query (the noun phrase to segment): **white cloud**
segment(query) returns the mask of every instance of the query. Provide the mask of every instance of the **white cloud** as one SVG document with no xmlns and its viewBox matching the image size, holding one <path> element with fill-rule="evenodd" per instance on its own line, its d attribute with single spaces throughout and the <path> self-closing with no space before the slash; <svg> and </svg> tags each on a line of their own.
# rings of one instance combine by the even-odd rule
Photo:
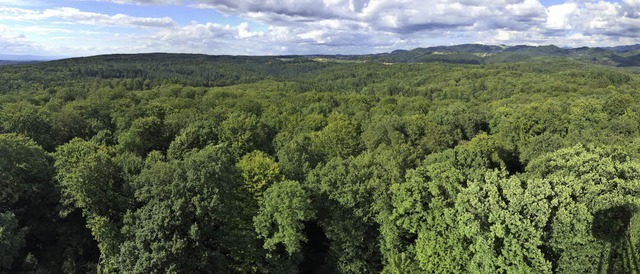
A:
<svg viewBox="0 0 640 274">
<path fill-rule="evenodd" d="M 199 24 L 196 23 L 189 25 L 172 29 L 166 29 L 154 36 L 164 40 L 182 39 L 197 40 L 204 40 L 219 39 L 223 38 L 228 39 L 242 39 L 263 36 L 264 32 L 251 32 L 248 23 L 244 22 L 237 26 L 225 25 L 213 23 Z"/>
<path fill-rule="evenodd" d="M 51 19 L 66 24 L 55 26 L 62 35 L 65 25 L 114 26 L 139 29 L 136 35 L 124 35 L 133 31 L 124 30 L 122 35 L 112 35 L 102 41 L 110 46 L 87 42 L 79 51 L 91 53 L 114 51 L 118 52 L 151 51 L 191 52 L 215 54 L 295 54 L 338 53 L 349 54 L 381 52 L 425 46 L 480 42 L 495 44 L 555 44 L 561 46 L 605 46 L 640 42 L 640 0 L 624 0 L 617 2 L 598 0 L 569 0 L 546 8 L 537 0 L 292 0 L 92 0 L 122 4 L 149 5 L 182 5 L 194 8 L 211 9 L 245 22 L 233 25 L 209 22 L 179 25 L 171 17 L 138 17 L 122 14 L 114 15 L 82 11 L 74 8 L 57 8 L 42 10 L 0 7 L 0 20 L 19 21 L 24 24 Z M 251 30 L 252 21 L 268 26 L 262 31 Z M 24 28 L 24 33 L 44 33 L 46 28 Z M 6 2 L 25 2 L 18 0 L 0 0 L 0 4 Z M 59 51 L 64 45 L 57 45 Z"/>
<path fill-rule="evenodd" d="M 168 29 L 163 29 L 147 38 L 139 40 L 146 42 L 149 49 L 148 51 L 164 51 L 194 53 L 225 54 L 259 54 L 270 47 L 271 45 L 264 32 L 254 31 L 251 30 L 248 23 L 244 22 L 236 26 L 225 24 L 209 23 L 202 24 L 194 23 L 189 25 Z"/>
<path fill-rule="evenodd" d="M 565 4 L 550 6 L 547 10 L 547 20 L 546 24 L 547 28 L 564 30 L 572 28 L 571 21 L 571 17 L 573 13 L 577 11 L 577 4 L 573 3 L 565 3 Z"/>
<path fill-rule="evenodd" d="M 238 36 L 240 39 L 244 39 L 249 38 L 262 36 L 265 34 L 262 32 L 252 32 L 250 31 L 248 22 L 244 22 L 237 26 Z"/>
<path fill-rule="evenodd" d="M 42 47 L 36 44 L 31 41 L 23 34 L 16 35 L 14 36 L 6 35 L 4 30 L 0 30 L 0 52 L 4 53 L 20 55 L 32 55 L 42 53 L 43 51 Z"/>
<path fill-rule="evenodd" d="M 214 1 L 200 0 L 193 7 L 215 9 L 226 14 L 245 17 L 272 25 L 286 25 L 292 22 L 307 22 L 328 19 L 362 22 L 380 30 L 409 33 L 440 28 L 452 28 L 465 27 L 488 28 L 496 27 L 525 29 L 544 21 L 545 13 L 544 7 L 536 0 L 455 1 L 435 0 L 404 0 L 400 1 L 368 0 L 275 0 L 268 1 L 252 0 L 218 0 Z"/>
<path fill-rule="evenodd" d="M 640 17 L 640 0 L 623 0 L 623 3 L 625 12 L 625 16 L 636 18 Z"/>
<path fill-rule="evenodd" d="M 552 6 L 548 8 L 548 14 L 547 27 L 552 30 L 565 30 L 558 35 L 568 35 L 569 38 L 577 38 L 573 34 L 578 33 L 585 37 L 585 41 L 589 42 L 593 41 L 590 36 L 608 36 L 611 38 L 602 41 L 612 40 L 616 37 L 640 38 L 640 20 L 635 9 L 640 10 L 640 1 L 636 0 L 625 0 L 622 4 L 618 3 L 602 1 L 592 1 L 567 3 L 562 5 Z"/>
<path fill-rule="evenodd" d="M 45 3 L 39 0 L 0 0 L 0 7 L 4 6 L 17 7 L 32 7 L 41 6 Z"/>
<path fill-rule="evenodd" d="M 162 28 L 173 27 L 176 23 L 169 17 L 154 18 L 150 17 L 136 17 L 122 14 L 110 15 L 98 13 L 81 11 L 77 9 L 65 7 L 40 11 L 17 8 L 0 8 L 0 20 L 25 21 L 52 19 L 60 19 L 78 24 L 106 26 L 134 27 L 149 28 Z"/>
<path fill-rule="evenodd" d="M 497 0 L 493 1 L 475 0 L 458 1 L 434 0 L 402 0 L 398 1 L 372 0 L 272 0 L 268 1 L 252 0 L 219 0 L 213 1 L 199 0 L 190 7 L 214 9 L 230 16 L 237 16 L 271 26 L 266 36 L 272 38 L 272 42 L 277 41 L 303 45 L 308 48 L 312 47 L 323 52 L 366 53 L 394 50 L 398 47 L 425 46 L 425 41 L 434 42 L 441 40 L 454 41 L 461 37 L 472 37 L 476 32 L 497 29 L 524 31 L 544 25 L 546 18 L 546 9 L 536 0 Z"/>
<path fill-rule="evenodd" d="M 96 1 L 105 2 L 109 2 L 119 4 L 127 4 L 146 5 L 175 5 L 180 4 L 183 2 L 180 0 L 98 0 Z"/>
</svg>

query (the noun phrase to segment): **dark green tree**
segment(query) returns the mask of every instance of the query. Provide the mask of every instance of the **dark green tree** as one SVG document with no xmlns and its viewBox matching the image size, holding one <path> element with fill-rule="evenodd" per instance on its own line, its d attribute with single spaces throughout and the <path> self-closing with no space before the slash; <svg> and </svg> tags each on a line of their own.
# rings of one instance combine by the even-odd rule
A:
<svg viewBox="0 0 640 274">
<path fill-rule="evenodd" d="M 25 244 L 25 229 L 20 229 L 14 214 L 11 212 L 2 212 L 0 215 L 0 269 L 10 269 L 14 259 L 21 251 Z"/>
<path fill-rule="evenodd" d="M 165 161 L 157 151 L 150 154 L 141 173 L 134 179 L 133 186 L 138 207 L 134 210 L 127 213 L 122 230 L 125 241 L 121 244 L 117 261 L 120 271 L 137 273 L 160 272 L 257 272 L 257 255 L 251 218 L 244 213 L 243 207 L 249 194 L 244 188 L 240 174 L 236 171 L 230 150 L 224 147 L 210 145 L 201 150 L 188 153 L 183 160 Z"/>
<path fill-rule="evenodd" d="M 15 133 L 24 135 L 31 138 L 44 148 L 50 151 L 54 148 L 57 136 L 51 125 L 49 115 L 45 110 L 28 102 L 20 101 L 20 102 L 4 104 L 0 112 L 0 130 L 4 133 Z"/>
<path fill-rule="evenodd" d="M 101 264 L 106 272 L 115 269 L 117 265 L 114 259 L 122 242 L 121 228 L 123 215 L 131 207 L 133 199 L 130 187 L 125 180 L 122 168 L 115 159 L 115 152 L 113 148 L 80 139 L 75 139 L 65 145 L 58 147 L 54 155 L 57 172 L 57 178 L 60 183 L 62 197 L 61 201 L 64 207 L 62 214 L 67 215 L 76 208 L 80 210 L 87 221 L 87 226 L 91 231 L 94 238 L 98 243 L 102 255 Z"/>
<path fill-rule="evenodd" d="M 337 157 L 345 157 L 357 155 L 362 149 L 361 138 L 360 140 L 358 125 L 353 122 L 349 117 L 341 113 L 334 112 L 329 116 L 327 126 L 312 135 L 312 149 L 318 153 L 324 155 L 328 158 Z"/>
</svg>

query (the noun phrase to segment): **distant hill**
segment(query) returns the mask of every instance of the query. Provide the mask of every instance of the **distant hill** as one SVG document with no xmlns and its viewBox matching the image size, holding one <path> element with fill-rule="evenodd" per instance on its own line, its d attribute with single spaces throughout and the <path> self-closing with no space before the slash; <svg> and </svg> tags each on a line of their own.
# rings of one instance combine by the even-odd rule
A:
<svg viewBox="0 0 640 274">
<path fill-rule="evenodd" d="M 617 52 L 624 52 L 640 50 L 640 44 L 636 44 L 634 45 L 627 45 L 623 46 L 609 47 L 606 48 L 604 49 L 612 51 Z"/>
<path fill-rule="evenodd" d="M 0 66 L 9 65 L 25 64 L 29 64 L 41 62 L 42 61 L 18 61 L 4 60 L 0 60 Z"/>
<path fill-rule="evenodd" d="M 604 48 L 591 48 L 587 47 L 573 48 L 561 48 L 553 45 L 539 46 L 518 45 L 514 46 L 471 44 L 430 47 L 410 50 L 397 50 L 390 53 L 371 55 L 364 57 L 372 61 L 406 63 L 438 62 L 468 64 L 501 63 L 521 61 L 529 58 L 540 57 L 553 57 L 568 58 L 589 63 L 614 66 L 640 66 L 640 45 L 633 45 Z"/>
<path fill-rule="evenodd" d="M 124 54 L 102 55 L 106 60 L 123 58 L 128 59 L 153 59 L 157 58 L 179 60 L 188 55 L 196 59 L 206 60 L 219 59 L 227 61 L 236 60 L 253 63 L 260 68 L 273 62 L 290 62 L 294 60 L 311 59 L 320 62 L 370 62 L 393 63 L 421 63 L 436 62 L 460 64 L 489 64 L 518 62 L 533 58 L 563 58 L 593 64 L 622 67 L 640 66 L 640 44 L 611 47 L 591 47 L 563 48 L 553 45 L 538 46 L 520 45 L 509 46 L 502 45 L 462 44 L 460 45 L 427 47 L 408 50 L 400 49 L 387 53 L 356 55 L 293 55 L 271 56 L 218 56 L 199 54 L 192 55 L 186 54 L 169 54 L 161 53 L 139 54 Z M 6 65 L 19 63 L 58 60 L 63 58 L 26 55 L 0 55 L 0 65 Z M 289 75 L 297 73 L 289 71 L 276 70 L 272 73 L 279 75 Z M 80 62 L 92 59 L 80 58 L 73 58 L 65 60 L 76 60 Z"/>
</svg>

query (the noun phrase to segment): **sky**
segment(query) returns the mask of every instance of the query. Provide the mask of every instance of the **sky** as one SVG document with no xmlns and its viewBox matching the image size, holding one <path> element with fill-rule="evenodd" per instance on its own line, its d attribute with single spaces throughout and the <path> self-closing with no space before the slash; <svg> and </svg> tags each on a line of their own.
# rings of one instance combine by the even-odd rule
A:
<svg viewBox="0 0 640 274">
<path fill-rule="evenodd" d="M 640 43 L 640 0 L 360 0 L 0 0 L 0 54 L 55 56 L 69 57 L 116 53 L 162 52 L 247 55 L 314 54 L 362 54 L 388 52 L 398 49 L 471 43 L 515 45 L 554 45 L 566 47 L 627 45 Z"/>
</svg>

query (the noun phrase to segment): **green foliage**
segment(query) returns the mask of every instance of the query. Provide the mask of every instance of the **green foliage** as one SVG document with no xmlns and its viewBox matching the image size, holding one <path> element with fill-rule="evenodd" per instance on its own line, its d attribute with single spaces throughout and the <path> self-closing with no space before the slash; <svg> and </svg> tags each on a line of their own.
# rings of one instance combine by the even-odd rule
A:
<svg viewBox="0 0 640 274">
<path fill-rule="evenodd" d="M 4 265 L 13 272 L 41 271 L 58 268 L 62 263 L 61 253 L 66 251 L 69 256 L 64 259 L 72 263 L 83 259 L 77 254 L 84 252 L 87 258 L 92 257 L 91 244 L 85 245 L 80 241 L 76 241 L 66 236 L 76 227 L 60 219 L 56 208 L 60 197 L 53 183 L 54 170 L 51 157 L 38 144 L 23 135 L 12 134 L 0 134 L 0 199 L 0 212 L 11 215 L 11 220 L 15 219 L 17 228 L 7 228 L 5 233 L 18 233 L 13 236 L 20 237 L 21 244 L 13 249 L 2 247 L 0 249 L 14 257 L 14 265 Z M 7 244 L 17 244 L 13 237 Z M 80 271 L 80 267 L 70 270 Z M 6 224 L 14 226 L 12 221 Z M 73 231 L 80 234 L 85 231 Z"/>
<path fill-rule="evenodd" d="M 47 113 L 42 109 L 37 106 L 30 103 L 21 101 L 22 102 L 4 104 L 0 112 L 0 128 L 3 133 L 18 133 L 29 137 L 36 141 L 40 145 L 49 149 L 53 147 L 56 137 L 49 120 L 50 119 Z"/>
<path fill-rule="evenodd" d="M 17 220 L 12 212 L 2 212 L 0 215 L 0 269 L 6 269 L 10 268 L 13 261 L 25 244 L 25 231 L 20 229 L 19 229 Z"/>
<path fill-rule="evenodd" d="M 393 208 L 390 217 L 393 225 L 384 236 L 389 242 L 390 250 L 385 252 L 388 261 L 398 260 L 397 253 L 404 254 L 405 260 L 414 255 L 413 265 L 427 272 L 463 272 L 469 269 L 469 262 L 474 256 L 474 251 L 469 249 L 465 231 L 459 227 L 460 214 L 456 209 L 461 193 L 474 181 L 484 182 L 485 175 L 492 170 L 504 172 L 504 163 L 498 156 L 498 147 L 491 145 L 491 138 L 485 135 L 479 135 L 466 145 L 431 155 L 416 169 L 407 171 L 405 180 L 391 186 Z M 395 271 L 389 268 L 385 271 Z"/>
<path fill-rule="evenodd" d="M 376 241 L 379 237 L 378 227 L 388 220 L 386 216 L 390 202 L 388 198 L 389 183 L 401 179 L 399 161 L 382 149 L 375 152 L 365 152 L 356 157 L 351 157 L 343 159 L 339 157 L 334 158 L 324 165 L 319 165 L 308 175 L 306 185 L 316 196 L 318 211 L 318 220 L 332 244 L 329 249 L 338 270 L 347 273 L 372 272 L 379 271 L 381 258 L 380 250 Z"/>
<path fill-rule="evenodd" d="M 486 173 L 486 177 L 482 182 L 474 181 L 469 182 L 468 186 L 458 195 L 456 203 L 456 211 L 458 222 L 458 228 L 463 236 L 462 242 L 468 242 L 468 246 L 462 245 L 471 251 L 472 255 L 468 262 L 467 270 L 471 272 L 516 273 L 551 273 L 551 264 L 545 257 L 544 251 L 540 249 L 544 242 L 544 230 L 551 213 L 551 209 L 548 200 L 553 194 L 547 182 L 538 181 L 524 182 L 514 177 L 506 178 L 498 172 Z"/>
<path fill-rule="evenodd" d="M 168 157 L 174 159 L 180 159 L 192 149 L 202 149 L 208 145 L 217 143 L 217 134 L 218 122 L 212 119 L 208 119 L 203 121 L 197 121 L 191 124 L 180 132 L 171 143 L 168 149 L 167 154 Z"/>
<path fill-rule="evenodd" d="M 278 244 L 282 244 L 287 254 L 291 256 L 301 251 L 301 244 L 307 240 L 303 233 L 304 223 L 314 217 L 314 213 L 311 206 L 311 201 L 305 191 L 299 183 L 295 181 L 286 180 L 274 184 L 265 191 L 264 196 L 264 201 L 261 206 L 259 213 L 254 217 L 254 224 L 256 231 L 260 237 L 264 239 L 264 248 L 276 253 Z"/>
<path fill-rule="evenodd" d="M 357 125 L 347 116 L 341 113 L 333 112 L 328 118 L 328 124 L 320 131 L 312 135 L 312 149 L 317 152 L 324 155 L 328 158 L 337 157 L 345 157 L 357 155 L 361 150 L 361 144 Z"/>
<path fill-rule="evenodd" d="M 630 160 L 628 155 L 620 149 L 604 149 L 591 146 L 576 145 L 576 146 L 545 155 L 530 164 L 527 169 L 533 177 L 545 178 L 549 183 L 555 195 L 550 201 L 553 210 L 547 244 L 557 258 L 555 269 L 561 272 L 593 272 L 605 269 L 611 272 L 631 272 L 632 267 L 623 265 L 622 260 L 638 263 L 633 254 L 636 244 L 627 240 L 637 223 L 631 223 L 631 218 L 635 215 L 640 207 L 639 191 L 640 183 L 640 163 Z"/>
<path fill-rule="evenodd" d="M 252 245 L 250 221 L 250 216 L 242 215 L 242 183 L 239 175 L 235 170 L 229 150 L 219 146 L 207 146 L 201 150 L 187 154 L 184 160 L 167 162 L 159 155 L 148 158 L 145 167 L 133 181 L 136 199 L 140 206 L 136 209 L 126 214 L 122 230 L 125 240 L 121 245 L 118 257 L 118 267 L 121 271 L 139 273 L 158 272 L 168 272 L 233 271 L 248 272 L 255 267 L 254 254 L 242 248 Z"/>
<path fill-rule="evenodd" d="M 242 176 L 246 187 L 255 197 L 261 197 L 263 192 L 272 185 L 283 180 L 279 165 L 268 155 L 261 151 L 254 151 L 248 154 L 247 154 L 238 162 L 237 166 L 240 170 Z"/>
<path fill-rule="evenodd" d="M 606 49 L 564 49 L 552 47 L 462 45 L 364 56 L 286 57 L 245 57 L 160 54 L 98 56 L 16 66 L 0 66 L 0 205 L 0 267 L 11 273 L 77 273 L 92 272 L 157 273 L 308 273 L 639 273 L 640 227 L 640 103 L 640 74 L 635 70 L 593 65 L 582 61 L 627 65 L 635 53 L 606 55 Z"/>
<path fill-rule="evenodd" d="M 79 139 L 75 139 L 64 145 L 58 147 L 54 155 L 56 160 L 55 165 L 58 172 L 57 177 L 61 185 L 62 200 L 64 205 L 80 208 L 86 215 L 107 216 L 116 217 L 118 213 L 122 213 L 128 206 L 129 201 L 128 187 L 121 176 L 121 169 L 114 160 L 115 151 L 110 147 Z"/>
<path fill-rule="evenodd" d="M 129 130 L 119 136 L 119 142 L 123 149 L 129 151 L 136 153 L 139 155 L 143 156 L 154 150 L 164 150 L 168 147 L 166 135 L 164 131 L 164 126 L 162 121 L 158 118 L 154 116 L 139 118 L 134 120 Z"/>
<path fill-rule="evenodd" d="M 61 213 L 66 216 L 75 208 L 80 209 L 87 220 L 87 226 L 91 231 L 94 238 L 98 243 L 102 256 L 102 264 L 107 272 L 116 267 L 113 258 L 117 253 L 122 240 L 119 229 L 124 212 L 130 207 L 132 200 L 130 186 L 124 181 L 122 169 L 114 159 L 114 150 L 110 147 L 79 139 L 75 139 L 57 148 L 54 155 L 57 175 L 61 188 L 61 202 L 65 207 Z"/>
<path fill-rule="evenodd" d="M 268 147 L 266 131 L 265 127 L 254 114 L 249 114 L 242 112 L 234 112 L 225 120 L 221 123 L 220 128 L 219 138 L 221 142 L 225 142 L 229 144 L 233 150 L 237 158 L 246 153 L 256 149 L 267 149 Z"/>
<path fill-rule="evenodd" d="M 311 138 L 306 135 L 298 135 L 277 150 L 278 162 L 287 178 L 299 180 L 304 180 L 305 175 L 320 161 L 319 156 L 311 150 Z"/>
<path fill-rule="evenodd" d="M 42 148 L 30 139 L 21 135 L 13 134 L 0 134 L 0 167 L 0 187 L 2 190 L 0 193 L 0 210 L 6 210 L 11 209 L 11 205 L 17 204 L 20 200 L 27 199 L 31 197 L 37 198 L 39 193 L 47 182 L 49 181 L 53 171 L 50 162 L 50 158 Z"/>
</svg>

